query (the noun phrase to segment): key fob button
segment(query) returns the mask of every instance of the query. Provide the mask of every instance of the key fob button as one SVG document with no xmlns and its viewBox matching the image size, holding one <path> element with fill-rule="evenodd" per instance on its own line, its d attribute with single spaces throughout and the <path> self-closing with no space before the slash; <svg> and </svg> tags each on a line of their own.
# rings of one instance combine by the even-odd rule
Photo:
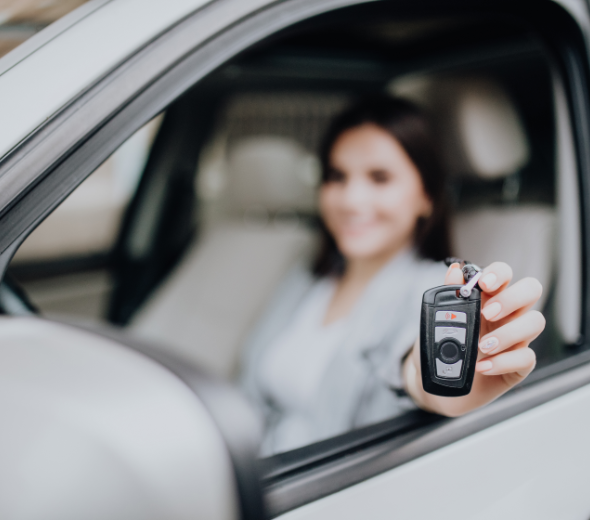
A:
<svg viewBox="0 0 590 520">
<path fill-rule="evenodd" d="M 448 310 L 440 310 L 442 311 L 437 311 L 435 317 L 435 321 L 448 321 L 458 323 L 467 323 L 466 313 Z"/>
<path fill-rule="evenodd" d="M 458 340 L 460 343 L 465 344 L 466 334 L 466 329 L 457 327 L 435 327 L 435 342 L 437 343 L 441 341 L 445 338 L 452 338 Z"/>
<path fill-rule="evenodd" d="M 436 360 L 436 366 L 437 376 L 444 378 L 459 378 L 461 375 L 461 371 L 463 360 L 460 360 L 453 364 L 446 364 L 437 358 Z"/>
<path fill-rule="evenodd" d="M 448 364 L 452 364 L 458 361 L 460 356 L 460 347 L 456 342 L 452 341 L 444 341 L 439 348 L 439 353 L 440 357 L 444 363 Z"/>
</svg>

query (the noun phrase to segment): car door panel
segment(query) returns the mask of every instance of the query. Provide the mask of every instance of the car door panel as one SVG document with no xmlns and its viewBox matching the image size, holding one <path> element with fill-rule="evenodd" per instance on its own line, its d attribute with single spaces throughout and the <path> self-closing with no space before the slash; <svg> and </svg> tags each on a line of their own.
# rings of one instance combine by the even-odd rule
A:
<svg viewBox="0 0 590 520">
<path fill-rule="evenodd" d="M 231 458 L 207 409 L 187 384 L 170 370 L 147 356 L 112 339 L 66 325 L 33 318 L 4 318 L 0 318 L 0 407 L 3 419 L 0 448 L 3 463 L 0 469 L 0 517 L 5 518 L 119 518 L 123 519 L 194 518 L 196 510 L 207 518 L 227 520 L 238 518 L 240 505 L 232 498 L 235 488 Z"/>
<path fill-rule="evenodd" d="M 395 518 L 482 519 L 581 519 L 590 516 L 590 496 L 587 492 L 587 484 L 590 480 L 590 451 L 587 446 L 590 435 L 590 414 L 584 412 L 590 408 L 590 386 L 585 386 L 536 408 L 409 462 L 395 469 L 278 517 L 287 520 L 314 520 L 322 518 L 338 518 L 344 520 L 370 518 L 375 520 Z"/>
</svg>

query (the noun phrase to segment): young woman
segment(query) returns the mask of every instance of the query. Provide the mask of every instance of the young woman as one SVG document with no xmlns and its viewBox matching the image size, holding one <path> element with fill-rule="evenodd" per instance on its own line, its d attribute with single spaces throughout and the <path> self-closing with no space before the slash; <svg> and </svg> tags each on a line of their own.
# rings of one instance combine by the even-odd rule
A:
<svg viewBox="0 0 590 520">
<path fill-rule="evenodd" d="M 530 309 L 542 294 L 539 282 L 529 277 L 509 286 L 512 274 L 509 266 L 499 262 L 486 267 L 479 284 L 483 291 L 480 350 L 472 392 L 466 397 L 446 398 L 424 393 L 421 383 L 418 337 L 422 294 L 426 289 L 443 284 L 462 284 L 464 279 L 457 263 L 448 268 L 440 261 L 450 255 L 445 183 L 423 115 L 413 104 L 390 98 L 378 98 L 358 103 L 335 119 L 327 133 L 321 153 L 323 172 L 319 194 L 323 241 L 312 270 L 297 269 L 284 281 L 268 312 L 255 331 L 245 352 L 243 385 L 265 418 L 266 428 L 262 451 L 264 455 L 286 451 L 397 415 L 416 406 L 448 416 L 461 415 L 491 401 L 525 378 L 535 367 L 535 353 L 527 346 L 544 328 L 544 317 Z"/>
</svg>

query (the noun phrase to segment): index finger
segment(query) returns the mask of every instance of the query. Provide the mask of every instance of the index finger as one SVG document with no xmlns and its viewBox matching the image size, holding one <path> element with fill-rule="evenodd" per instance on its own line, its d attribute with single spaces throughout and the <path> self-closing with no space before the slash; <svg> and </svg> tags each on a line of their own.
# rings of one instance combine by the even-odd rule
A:
<svg viewBox="0 0 590 520">
<path fill-rule="evenodd" d="M 462 271 L 459 263 L 454 263 L 450 265 L 448 270 L 445 276 L 444 285 L 461 285 L 465 284 Z"/>
<path fill-rule="evenodd" d="M 489 295 L 494 295 L 508 285 L 512 279 L 513 274 L 510 266 L 503 262 L 494 262 L 486 267 L 483 271 L 483 273 L 478 283 L 482 290 Z"/>
</svg>

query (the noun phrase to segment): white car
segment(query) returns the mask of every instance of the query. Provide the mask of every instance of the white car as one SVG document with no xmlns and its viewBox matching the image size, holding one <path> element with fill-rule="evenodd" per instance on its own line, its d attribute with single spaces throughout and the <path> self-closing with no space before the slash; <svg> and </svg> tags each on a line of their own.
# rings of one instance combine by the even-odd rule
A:
<svg viewBox="0 0 590 520">
<path fill-rule="evenodd" d="M 70 518 L 337 519 L 590 519 L 590 355 L 588 339 L 590 216 L 590 7 L 585 0 L 494 1 L 484 2 L 373 0 L 91 0 L 0 58 L 0 264 L 4 279 L 0 289 L 0 514 L 3 519 Z M 538 306 L 547 319 L 547 329 L 534 343 L 539 365 L 523 384 L 488 406 L 460 418 L 448 419 L 417 411 L 272 457 L 257 459 L 258 422 L 231 382 L 239 370 L 241 347 L 284 275 L 313 252 L 317 223 L 315 191 L 318 169 L 315 147 L 328 120 L 354 96 L 385 91 L 410 98 L 430 112 L 451 179 L 455 254 L 483 265 L 497 258 L 509 262 L 517 278 L 532 274 L 546 289 Z"/>
</svg>

